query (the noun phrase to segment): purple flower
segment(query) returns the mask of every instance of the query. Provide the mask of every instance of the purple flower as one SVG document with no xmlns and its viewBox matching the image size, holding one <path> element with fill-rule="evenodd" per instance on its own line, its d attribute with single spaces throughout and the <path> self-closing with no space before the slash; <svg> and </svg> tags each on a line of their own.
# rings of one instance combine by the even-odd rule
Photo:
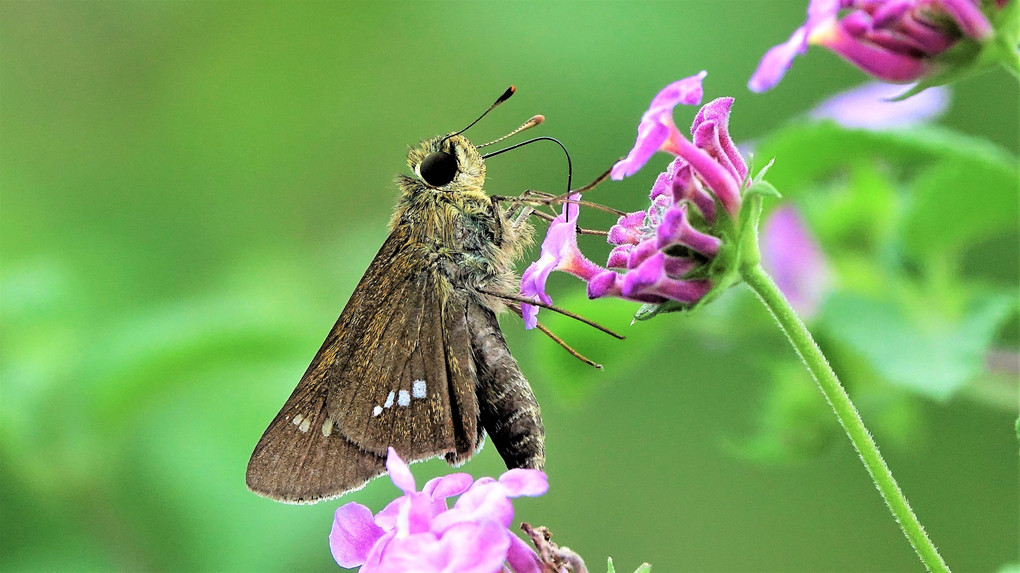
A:
<svg viewBox="0 0 1020 573">
<path fill-rule="evenodd" d="M 805 53 L 809 44 L 825 46 L 846 60 L 878 79 L 898 83 L 911 82 L 937 71 L 936 58 L 964 38 L 980 41 L 987 40 L 993 33 L 992 25 L 980 9 L 978 0 L 810 0 L 807 21 L 792 34 L 788 41 L 774 47 L 767 52 L 749 82 L 749 90 L 762 92 L 772 88 L 779 82 L 797 55 Z M 841 10 L 849 11 L 840 19 Z"/>
<path fill-rule="evenodd" d="M 635 145 L 626 158 L 618 162 L 612 169 L 611 176 L 613 180 L 620 180 L 637 172 L 656 151 L 665 151 L 678 154 L 677 142 L 683 137 L 676 128 L 672 115 L 674 107 L 679 104 L 690 105 L 699 105 L 703 96 L 702 81 L 708 72 L 703 71 L 698 74 L 669 84 L 654 97 L 647 111 L 643 114 L 638 127 L 638 135 Z"/>
<path fill-rule="evenodd" d="M 949 89 L 944 86 L 935 86 L 906 99 L 897 101 L 891 99 L 903 93 L 903 86 L 876 82 L 871 82 L 832 97 L 823 102 L 810 112 L 811 117 L 817 119 L 830 119 L 846 127 L 873 130 L 903 128 L 921 124 L 941 116 L 949 105 Z"/>
<path fill-rule="evenodd" d="M 719 284 L 712 279 L 718 273 L 715 264 L 725 250 L 726 239 L 731 239 L 739 218 L 743 190 L 750 184 L 747 167 L 729 135 L 728 122 L 733 98 L 719 98 L 701 107 L 692 123 L 690 140 L 679 133 L 672 119 L 672 109 L 680 103 L 693 104 L 701 101 L 703 72 L 668 86 L 656 96 L 642 118 L 636 143 L 627 157 L 615 165 L 611 174 L 615 180 L 633 174 L 659 149 L 677 156 L 656 180 L 650 193 L 650 205 L 646 210 L 623 214 L 608 232 L 607 241 L 614 246 L 603 269 L 582 256 L 577 247 L 574 230 L 578 217 L 576 211 L 571 211 L 569 232 L 561 233 L 555 221 L 543 244 L 543 257 L 526 271 L 522 281 L 522 292 L 548 300 L 543 286 L 550 270 L 566 270 L 586 280 L 589 299 L 612 296 L 643 303 L 663 304 L 671 301 L 685 307 L 694 306 Z M 548 253 L 561 253 L 557 258 Z"/>
<path fill-rule="evenodd" d="M 416 489 L 414 478 L 407 466 L 391 447 L 388 452 L 387 466 L 392 482 L 405 493 L 373 517 L 368 507 L 350 502 L 337 510 L 329 537 L 331 552 L 341 567 L 361 567 L 362 573 L 443 572 L 494 573 L 507 570 L 517 573 L 542 573 L 542 564 L 537 554 L 508 529 L 513 519 L 512 497 L 544 495 L 548 488 L 546 475 L 537 469 L 511 469 L 498 479 L 482 478 L 473 482 L 469 474 L 458 473 L 430 480 L 419 493 Z M 447 498 L 460 495 L 453 507 L 448 507 Z"/>
<path fill-rule="evenodd" d="M 579 213 L 579 206 L 571 201 L 564 204 L 562 213 L 551 222 L 545 239 L 542 245 L 540 258 L 529 266 L 522 275 L 521 296 L 536 298 L 547 304 L 552 304 L 552 299 L 545 291 L 545 285 L 549 275 L 554 270 L 568 272 L 586 281 L 603 269 L 583 256 L 577 245 L 577 220 Z M 523 303 L 521 308 L 526 330 L 536 327 L 539 307 Z M 580 193 L 569 196 L 570 201 L 580 200 Z"/>
<path fill-rule="evenodd" d="M 796 209 L 791 206 L 777 208 L 764 223 L 760 239 L 763 266 L 795 309 L 805 318 L 809 318 L 815 314 L 831 286 L 831 273 L 824 255 Z"/>
</svg>

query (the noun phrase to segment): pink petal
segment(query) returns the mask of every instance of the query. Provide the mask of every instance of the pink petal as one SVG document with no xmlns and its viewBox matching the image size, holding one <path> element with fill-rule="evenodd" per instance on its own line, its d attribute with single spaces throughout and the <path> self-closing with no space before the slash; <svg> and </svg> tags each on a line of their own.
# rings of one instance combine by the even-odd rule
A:
<svg viewBox="0 0 1020 573">
<path fill-rule="evenodd" d="M 728 122 L 731 108 L 734 101 L 733 97 L 725 97 L 716 99 L 701 107 L 692 125 L 691 131 L 695 144 L 705 150 L 731 171 L 733 176 L 738 182 L 742 182 L 747 176 L 748 171 L 747 166 L 728 133 Z M 706 124 L 713 125 L 711 129 L 699 129 Z"/>
<path fill-rule="evenodd" d="M 338 508 L 335 513 L 332 529 L 329 535 L 329 542 L 331 551 L 334 558 L 341 567 L 351 568 L 363 565 L 372 547 L 384 534 L 384 530 L 375 524 L 371 511 L 365 506 L 352 502 Z"/>
<path fill-rule="evenodd" d="M 432 525 L 432 531 L 441 532 L 456 523 L 485 520 L 494 520 L 500 523 L 505 527 L 509 527 L 513 518 L 513 506 L 506 494 L 506 489 L 500 484 L 491 478 L 481 478 L 466 492 L 460 496 L 452 508 L 435 518 Z"/>
<path fill-rule="evenodd" d="M 432 533 L 425 533 L 394 539 L 388 547 L 378 568 L 371 572 L 362 569 L 362 573 L 492 573 L 499 571 L 506 559 L 510 543 L 510 533 L 494 522 L 488 521 L 480 523 L 465 523 L 454 526 L 439 537 Z"/>
<path fill-rule="evenodd" d="M 612 179 L 620 180 L 637 172 L 651 157 L 655 152 L 660 150 L 666 143 L 679 135 L 672 118 L 673 109 L 677 105 L 698 105 L 702 97 L 702 80 L 708 73 L 703 71 L 698 74 L 669 84 L 654 97 L 648 109 L 643 115 L 638 128 L 638 135 L 635 145 L 625 158 L 614 165 L 611 174 Z"/>
<path fill-rule="evenodd" d="M 416 491 L 414 478 L 407 465 L 399 456 L 391 446 L 388 450 L 386 465 L 387 470 L 393 483 L 405 493 L 411 493 Z"/>
<path fill-rule="evenodd" d="M 901 85 L 872 82 L 836 95 L 819 104 L 810 114 L 811 118 L 832 120 L 846 127 L 874 130 L 905 128 L 925 123 L 936 119 L 947 110 L 949 102 L 949 89 L 943 86 L 929 88 L 904 100 L 892 101 L 893 98 L 903 93 L 907 88 Z"/>
<path fill-rule="evenodd" d="M 547 476 L 542 470 L 518 468 L 509 470 L 500 476 L 498 482 L 504 487 L 506 491 L 505 495 L 509 497 L 532 496 L 540 496 L 546 493 L 549 487 Z"/>
<path fill-rule="evenodd" d="M 514 573 L 543 573 L 544 569 L 541 560 L 534 550 L 522 540 L 514 535 L 509 535 L 510 543 L 506 560 Z"/>
</svg>

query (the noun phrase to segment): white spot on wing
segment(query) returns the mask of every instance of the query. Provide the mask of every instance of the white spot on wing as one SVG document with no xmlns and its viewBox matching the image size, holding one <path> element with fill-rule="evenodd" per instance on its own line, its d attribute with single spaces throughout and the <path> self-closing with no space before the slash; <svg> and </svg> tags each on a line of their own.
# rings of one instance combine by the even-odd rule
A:
<svg viewBox="0 0 1020 573">
<path fill-rule="evenodd" d="M 377 405 L 373 409 L 373 416 L 378 416 L 382 413 L 383 409 L 382 407 Z"/>
<path fill-rule="evenodd" d="M 295 425 L 295 426 L 299 426 L 304 418 L 302 414 L 298 414 L 292 419 L 291 423 Z"/>
<path fill-rule="evenodd" d="M 426 381 L 419 379 L 413 381 L 412 388 L 412 397 L 420 399 L 425 398 L 426 394 Z"/>
<path fill-rule="evenodd" d="M 394 392 L 390 391 L 387 397 L 383 407 L 385 408 L 389 408 L 393 405 L 394 397 Z"/>
<path fill-rule="evenodd" d="M 309 431 L 310 427 L 310 420 L 306 418 L 301 423 L 299 427 L 299 431 L 306 433 Z"/>
<path fill-rule="evenodd" d="M 407 391 L 402 389 L 398 394 L 397 404 L 400 406 L 405 407 L 409 405 L 411 399 L 410 395 Z"/>
<path fill-rule="evenodd" d="M 327 418 L 323 423 L 321 429 L 323 437 L 329 437 L 331 434 L 333 426 L 333 422 L 332 419 L 327 417 Z"/>
</svg>

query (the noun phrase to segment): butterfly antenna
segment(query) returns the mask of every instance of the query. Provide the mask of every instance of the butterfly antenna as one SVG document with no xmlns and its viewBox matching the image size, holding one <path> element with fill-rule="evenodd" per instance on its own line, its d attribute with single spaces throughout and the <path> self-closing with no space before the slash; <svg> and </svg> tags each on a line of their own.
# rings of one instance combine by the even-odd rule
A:
<svg viewBox="0 0 1020 573">
<path fill-rule="evenodd" d="M 591 320 L 565 309 L 534 300 L 526 297 L 481 289 L 475 289 L 477 292 L 505 300 L 525 304 L 533 305 L 553 311 L 588 325 L 620 340 L 625 340 L 625 337 Z"/>
<path fill-rule="evenodd" d="M 554 138 L 546 136 L 538 137 L 483 155 L 482 160 L 487 159 L 518 148 L 540 141 L 548 140 L 554 142 L 564 151 L 567 161 L 568 172 L 567 177 L 567 194 L 570 194 L 570 190 L 572 183 L 572 162 L 568 151 L 564 145 L 558 140 Z"/>
<path fill-rule="evenodd" d="M 536 327 L 545 334 L 552 340 L 566 350 L 566 351 L 579 360 L 597 369 L 602 370 L 604 366 L 589 359 L 575 350 L 541 323 L 536 320 Z M 507 306 L 517 314 L 523 318 L 523 312 L 519 304 L 514 303 Z"/>
<path fill-rule="evenodd" d="M 571 347 L 564 341 L 553 333 L 540 322 L 536 321 L 536 327 L 551 339 L 562 347 L 573 356 L 583 362 L 597 369 L 602 370 L 603 366 L 589 359 L 581 354 Z"/>
<path fill-rule="evenodd" d="M 445 139 L 461 134 L 477 123 L 491 111 L 498 106 L 509 99 L 516 91 L 515 86 L 511 85 L 506 90 L 491 106 L 476 119 L 464 128 L 452 134 L 448 135 Z"/>
<path fill-rule="evenodd" d="M 546 119 L 541 115 L 535 115 L 519 127 L 511 132 L 499 138 L 477 146 L 475 148 L 481 148 L 500 142 L 521 132 L 541 124 Z"/>
</svg>

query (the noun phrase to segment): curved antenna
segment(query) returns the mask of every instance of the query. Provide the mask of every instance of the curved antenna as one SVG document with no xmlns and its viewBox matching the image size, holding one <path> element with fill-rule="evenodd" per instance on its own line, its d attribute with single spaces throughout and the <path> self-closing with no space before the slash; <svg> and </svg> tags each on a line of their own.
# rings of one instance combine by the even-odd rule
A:
<svg viewBox="0 0 1020 573">
<path fill-rule="evenodd" d="M 541 124 L 545 119 L 543 115 L 535 115 L 519 127 L 507 134 L 501 137 L 483 144 L 475 146 L 477 148 L 481 148 L 500 142 L 521 132 Z"/>
<path fill-rule="evenodd" d="M 546 140 L 556 143 L 565 153 L 568 165 L 567 190 L 568 195 L 571 191 L 572 179 L 572 162 L 568 150 L 561 142 L 554 138 L 546 136 L 541 136 L 508 147 L 503 149 L 486 154 L 482 156 L 483 160 L 521 147 L 536 142 Z"/>
<path fill-rule="evenodd" d="M 516 91 L 515 86 L 511 85 L 505 91 L 491 106 L 476 119 L 464 128 L 456 132 L 446 136 L 443 141 L 464 132 L 475 124 L 496 107 L 510 98 Z"/>
</svg>

